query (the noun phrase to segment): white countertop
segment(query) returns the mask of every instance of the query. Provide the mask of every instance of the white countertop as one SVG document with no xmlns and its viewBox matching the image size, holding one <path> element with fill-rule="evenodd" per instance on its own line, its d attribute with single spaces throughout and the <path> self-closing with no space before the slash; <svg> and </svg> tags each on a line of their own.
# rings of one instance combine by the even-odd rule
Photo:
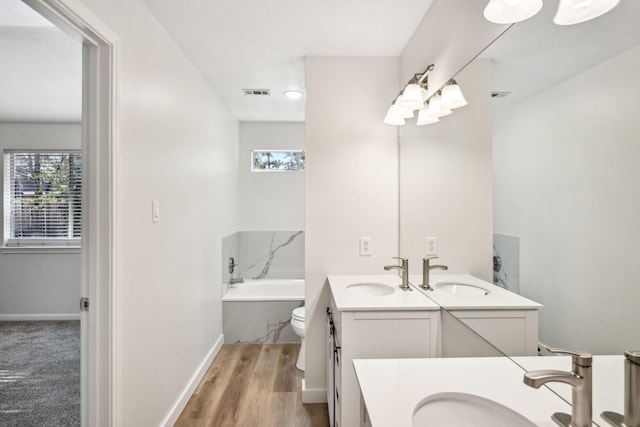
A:
<svg viewBox="0 0 640 427">
<path fill-rule="evenodd" d="M 353 360 L 355 370 L 369 415 L 373 427 L 412 427 L 412 416 L 417 405 L 427 396 L 443 392 L 456 392 L 469 393 L 493 400 L 521 414 L 537 425 L 544 427 L 557 427 L 550 417 L 555 412 L 571 413 L 571 407 L 548 389 L 536 389 L 526 386 L 523 382 L 524 371 L 506 357 L 498 358 L 457 358 Z"/>
<path fill-rule="evenodd" d="M 608 424 L 601 419 L 600 414 L 605 411 L 612 411 L 623 415 L 624 407 L 624 355 L 608 355 L 606 356 L 593 356 L 592 368 L 593 402 L 592 412 L 594 421 L 603 426 Z M 514 361 L 527 371 L 545 369 L 561 370 L 566 371 L 571 369 L 571 356 L 552 356 L 538 357 L 532 356 L 530 357 L 511 357 Z M 566 400 L 571 402 L 571 387 L 565 384 L 557 383 L 548 383 L 547 385 Z"/>
<path fill-rule="evenodd" d="M 403 290 L 398 287 L 401 283 L 400 277 L 395 274 L 389 274 L 385 275 L 328 275 L 329 285 L 335 301 L 337 310 L 342 311 L 358 311 L 381 310 L 387 311 L 396 310 L 439 310 L 440 308 L 436 303 L 415 289 L 408 291 Z M 393 294 L 382 296 L 368 296 L 353 294 L 346 291 L 346 287 L 356 283 L 382 283 L 392 286 L 394 290 Z"/>
<path fill-rule="evenodd" d="M 418 285 L 422 283 L 422 275 L 410 275 L 409 280 L 412 285 L 419 291 L 426 295 L 441 307 L 448 310 L 469 310 L 480 309 L 485 310 L 498 309 L 502 310 L 511 309 L 539 309 L 543 305 L 476 277 L 468 274 L 431 273 L 430 278 L 430 284 L 434 289 L 433 291 L 420 289 Z M 488 294 L 479 296 L 454 294 L 437 288 L 437 284 L 443 282 L 463 283 L 480 287 L 488 291 Z"/>
</svg>

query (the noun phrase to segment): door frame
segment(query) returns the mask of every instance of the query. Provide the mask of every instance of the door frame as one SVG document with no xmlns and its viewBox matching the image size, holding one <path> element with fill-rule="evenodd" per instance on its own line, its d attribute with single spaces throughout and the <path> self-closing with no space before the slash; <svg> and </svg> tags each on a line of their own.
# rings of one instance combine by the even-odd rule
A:
<svg viewBox="0 0 640 427">
<path fill-rule="evenodd" d="M 82 146 L 83 157 L 82 220 L 82 295 L 90 299 L 89 311 L 81 311 L 81 426 L 109 426 L 118 424 L 116 391 L 118 378 L 117 347 L 114 332 L 118 330 L 114 301 L 116 271 L 115 254 L 116 206 L 114 194 L 117 187 L 115 168 L 117 129 L 116 124 L 117 90 L 118 38 L 78 0 L 22 0 L 69 35 L 83 44 Z"/>
</svg>

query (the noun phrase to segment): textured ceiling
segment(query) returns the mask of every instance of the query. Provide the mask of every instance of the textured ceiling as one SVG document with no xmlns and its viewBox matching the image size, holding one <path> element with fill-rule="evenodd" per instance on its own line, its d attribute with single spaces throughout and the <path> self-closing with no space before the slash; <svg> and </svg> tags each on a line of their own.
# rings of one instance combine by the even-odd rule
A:
<svg viewBox="0 0 640 427">
<path fill-rule="evenodd" d="M 0 0 L 0 78 L 0 122 L 61 122 L 72 123 L 81 121 L 82 55 L 82 46 L 39 15 L 19 0 Z"/>
</svg>

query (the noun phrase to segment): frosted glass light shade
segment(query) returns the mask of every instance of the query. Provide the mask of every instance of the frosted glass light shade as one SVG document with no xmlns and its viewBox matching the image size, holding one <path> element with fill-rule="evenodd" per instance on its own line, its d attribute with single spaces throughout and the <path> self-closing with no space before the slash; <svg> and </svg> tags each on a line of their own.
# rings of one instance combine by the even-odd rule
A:
<svg viewBox="0 0 640 427">
<path fill-rule="evenodd" d="M 553 21 L 559 25 L 571 25 L 581 23 L 595 18 L 608 12 L 618 4 L 620 0 L 560 0 L 557 12 Z"/>
<path fill-rule="evenodd" d="M 390 125 L 400 126 L 405 124 L 405 120 L 401 117 L 393 114 L 392 109 L 393 105 L 388 111 L 384 119 L 383 118 L 383 123 Z"/>
<path fill-rule="evenodd" d="M 416 125 L 420 126 L 425 125 L 431 124 L 439 122 L 439 118 L 428 112 L 428 107 L 424 107 L 426 108 L 423 108 L 419 111 L 417 120 Z"/>
<path fill-rule="evenodd" d="M 429 99 L 429 103 L 428 112 L 433 116 L 438 117 L 443 117 L 452 114 L 452 111 L 442 106 L 441 97 L 438 93 Z"/>
<path fill-rule="evenodd" d="M 461 90 L 457 83 L 454 80 L 453 83 L 447 85 L 442 89 L 441 102 L 442 106 L 448 109 L 453 109 L 461 107 L 467 105 L 467 102 L 463 95 Z"/>
<path fill-rule="evenodd" d="M 415 110 L 423 108 L 422 88 L 417 84 L 408 84 L 404 89 L 402 94 L 396 102 L 396 104 L 406 109 Z"/>
<path fill-rule="evenodd" d="M 491 22 L 499 24 L 509 24 L 525 20 L 533 16 L 539 12 L 543 5 L 542 0 L 490 0 L 484 10 L 484 17 Z"/>
</svg>

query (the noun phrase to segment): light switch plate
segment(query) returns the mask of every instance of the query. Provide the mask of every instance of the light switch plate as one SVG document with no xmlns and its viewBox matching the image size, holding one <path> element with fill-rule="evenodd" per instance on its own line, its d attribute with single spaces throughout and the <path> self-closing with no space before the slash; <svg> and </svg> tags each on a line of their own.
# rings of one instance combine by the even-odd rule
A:
<svg viewBox="0 0 640 427">
<path fill-rule="evenodd" d="M 153 200 L 152 203 L 152 222 L 159 222 L 160 220 L 160 202 L 157 200 Z"/>
</svg>

